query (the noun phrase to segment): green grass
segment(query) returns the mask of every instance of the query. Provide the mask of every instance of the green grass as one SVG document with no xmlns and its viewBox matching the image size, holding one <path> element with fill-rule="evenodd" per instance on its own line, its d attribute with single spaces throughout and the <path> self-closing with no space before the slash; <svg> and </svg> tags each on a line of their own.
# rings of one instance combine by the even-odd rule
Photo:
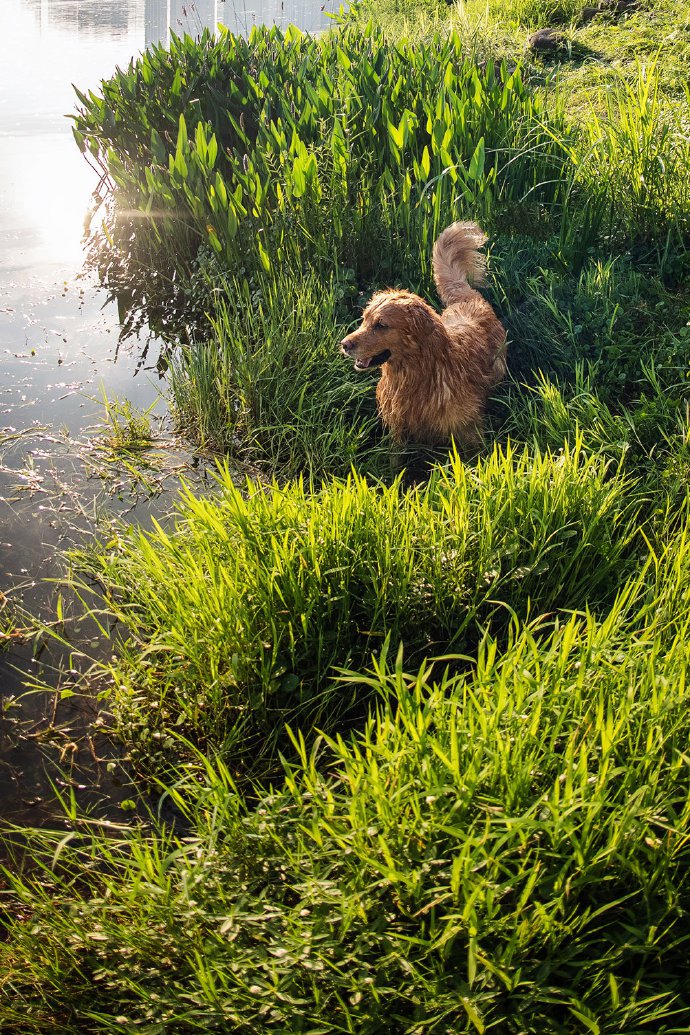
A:
<svg viewBox="0 0 690 1035">
<path fill-rule="evenodd" d="M 295 733 L 296 757 L 271 791 L 258 789 L 246 803 L 223 762 L 199 758 L 194 771 L 167 792 L 185 819 L 184 835 L 162 827 L 102 831 L 98 825 L 73 821 L 72 831 L 31 835 L 32 870 L 5 874 L 16 913 L 7 917 L 10 938 L 1 948 L 6 1031 L 40 1032 L 59 1022 L 64 1032 L 159 1031 L 478 1032 L 680 1032 L 690 1023 L 686 987 L 689 823 L 688 718 L 688 536 L 685 518 L 679 531 L 621 590 L 608 611 L 512 622 L 503 643 L 485 633 L 469 666 L 457 673 L 457 657 L 409 667 L 384 648 L 372 671 L 342 675 L 337 692 L 373 695 L 375 704 L 361 732 L 308 742 Z"/>
<path fill-rule="evenodd" d="M 468 469 L 457 455 L 422 488 L 404 492 L 398 480 L 388 487 L 353 475 L 343 482 L 330 480 L 316 493 L 302 484 L 236 487 L 227 468 L 218 474 L 218 498 L 201 499 L 184 492 L 175 529 L 125 533 L 82 561 L 108 594 L 110 609 L 127 632 L 127 642 L 109 672 L 113 687 L 110 703 L 121 731 L 144 760 L 173 728 L 236 759 L 238 766 L 270 764 L 287 721 L 332 729 L 364 706 L 332 681 L 337 668 L 362 666 L 386 639 L 404 644 L 409 658 L 452 650 L 472 653 L 484 627 L 499 631 L 513 614 L 523 618 L 560 609 L 597 608 L 615 593 L 634 558 L 637 521 L 644 497 L 614 465 L 584 452 L 580 438 L 556 454 L 505 447 Z"/>
<path fill-rule="evenodd" d="M 255 289 L 247 280 L 216 275 L 212 282 L 220 295 L 209 323 L 208 340 L 178 347 L 170 360 L 170 386 L 179 425 L 205 449 L 232 455 L 284 478 L 308 470 L 317 478 L 327 472 L 345 476 L 355 461 L 372 469 L 389 469 L 388 451 L 379 445 L 377 431 L 373 379 L 359 376 L 339 353 L 339 342 L 349 329 L 343 321 L 341 305 L 344 293 L 352 290 L 352 285 L 311 273 L 299 277 L 277 270 L 263 277 Z"/>
<path fill-rule="evenodd" d="M 24 631 L 17 626 L 15 611 L 4 592 L 0 591 L 0 652 L 8 648 L 12 642 L 21 638 Z"/>
<path fill-rule="evenodd" d="M 104 386 L 102 386 L 99 401 L 103 408 L 103 433 L 100 437 L 104 446 L 117 453 L 134 453 L 149 448 L 153 438 L 149 414 L 155 405 L 155 401 L 146 411 L 138 411 L 129 400 L 116 397 L 109 398 L 106 394 Z"/>
</svg>

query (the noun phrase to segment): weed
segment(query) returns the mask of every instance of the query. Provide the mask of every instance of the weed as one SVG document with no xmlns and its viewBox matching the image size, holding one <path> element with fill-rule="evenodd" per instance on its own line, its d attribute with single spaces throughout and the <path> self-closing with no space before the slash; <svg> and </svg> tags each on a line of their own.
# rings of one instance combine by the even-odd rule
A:
<svg viewBox="0 0 690 1035">
<path fill-rule="evenodd" d="M 117 452 L 132 453 L 149 448 L 152 441 L 152 434 L 149 414 L 155 405 L 156 401 L 144 412 L 137 412 L 129 400 L 115 397 L 109 398 L 102 386 L 101 393 L 101 401 L 103 406 L 105 434 L 101 437 L 108 448 Z"/>
</svg>

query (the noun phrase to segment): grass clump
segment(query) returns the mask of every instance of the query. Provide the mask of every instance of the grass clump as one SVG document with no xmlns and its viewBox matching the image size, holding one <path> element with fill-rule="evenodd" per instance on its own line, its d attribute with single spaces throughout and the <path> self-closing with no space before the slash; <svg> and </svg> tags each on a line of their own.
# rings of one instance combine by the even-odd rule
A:
<svg viewBox="0 0 690 1035">
<path fill-rule="evenodd" d="M 630 83 L 621 77 L 611 85 L 606 95 L 606 111 L 600 115 L 593 105 L 582 122 L 581 135 L 572 158 L 575 166 L 574 189 L 583 189 L 590 205 L 608 207 L 608 229 L 626 240 L 663 238 L 664 233 L 676 233 L 682 241 L 687 234 L 690 218 L 690 195 L 686 172 L 690 164 L 690 142 L 687 131 L 687 104 L 681 107 L 668 105 L 660 93 L 659 75 L 654 60 L 646 65 L 638 64 L 637 75 Z"/>
<path fill-rule="evenodd" d="M 219 499 L 198 499 L 188 491 L 182 496 L 175 530 L 131 533 L 111 542 L 86 563 L 110 595 L 110 606 L 131 637 L 112 673 L 112 705 L 122 728 L 147 752 L 166 728 L 177 727 L 197 743 L 216 744 L 240 758 L 252 736 L 251 754 L 269 756 L 287 720 L 332 729 L 358 702 L 332 681 L 337 667 L 359 667 L 387 639 L 405 643 L 408 658 L 451 650 L 472 651 L 486 622 L 498 631 L 511 613 L 523 616 L 567 608 L 598 607 L 615 593 L 630 559 L 639 499 L 629 493 L 627 478 L 576 444 L 555 454 L 497 449 L 470 471 L 457 456 L 423 488 L 404 492 L 399 480 L 386 487 L 354 475 L 311 493 L 303 484 L 236 487 L 226 469 L 218 478 Z"/>
<path fill-rule="evenodd" d="M 155 403 L 143 412 L 136 409 L 130 400 L 107 396 L 102 386 L 100 401 L 103 408 L 103 429 L 102 442 L 108 448 L 116 452 L 135 453 L 150 447 L 153 437 L 149 414 Z"/>
<path fill-rule="evenodd" d="M 371 672 L 343 675 L 338 691 L 374 694 L 375 707 L 361 732 L 317 741 L 311 750 L 296 733 L 297 760 L 248 807 L 223 763 L 210 760 L 168 792 L 190 824 L 183 838 L 167 829 L 107 839 L 96 827 L 80 826 L 70 835 L 36 835 L 31 843 L 38 870 L 6 877 L 17 913 L 9 918 L 9 940 L 0 947 L 8 1031 L 42 1031 L 58 1017 L 64 1031 L 110 1031 L 175 1025 L 175 1030 L 424 1032 L 673 1032 L 690 1024 L 686 998 L 688 809 L 688 544 L 685 524 L 662 554 L 655 555 L 602 615 L 575 614 L 533 624 L 515 621 L 504 644 L 484 635 L 471 668 L 457 674 L 454 659 L 409 668 L 384 650 Z"/>
<path fill-rule="evenodd" d="M 348 285 L 311 273 L 298 277 L 276 270 L 253 285 L 245 279 L 219 277 L 212 282 L 217 294 L 207 340 L 179 346 L 170 360 L 170 384 L 179 424 L 205 448 L 239 457 L 286 478 L 306 470 L 319 479 L 325 471 L 338 475 L 346 475 L 355 461 L 373 470 L 389 468 L 387 452 L 377 444 L 374 387 L 370 379 L 359 377 L 339 354 L 339 342 L 348 330 L 342 320 L 341 300 Z"/>
</svg>

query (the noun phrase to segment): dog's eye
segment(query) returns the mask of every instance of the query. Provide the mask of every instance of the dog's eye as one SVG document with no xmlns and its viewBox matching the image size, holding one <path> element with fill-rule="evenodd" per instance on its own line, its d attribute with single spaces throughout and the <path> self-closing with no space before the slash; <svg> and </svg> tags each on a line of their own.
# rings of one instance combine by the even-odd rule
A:
<svg viewBox="0 0 690 1035">
<path fill-rule="evenodd" d="M 381 321 L 379 321 L 375 324 L 374 329 L 378 331 L 380 330 L 384 330 L 388 329 L 388 325 Z"/>
</svg>

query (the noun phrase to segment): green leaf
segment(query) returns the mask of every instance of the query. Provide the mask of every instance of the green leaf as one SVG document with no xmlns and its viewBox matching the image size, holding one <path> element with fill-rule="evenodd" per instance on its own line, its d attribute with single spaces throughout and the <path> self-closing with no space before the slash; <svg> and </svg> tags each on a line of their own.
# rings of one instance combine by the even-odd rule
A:
<svg viewBox="0 0 690 1035">
<path fill-rule="evenodd" d="M 238 226 L 238 220 L 232 202 L 229 202 L 227 212 L 227 230 L 229 239 L 233 240 L 237 234 Z"/>
<path fill-rule="evenodd" d="M 267 252 L 263 247 L 260 241 L 257 242 L 259 257 L 262 265 L 265 271 L 269 273 L 271 266 L 270 258 Z"/>
<path fill-rule="evenodd" d="M 476 181 L 483 177 L 484 173 L 485 157 L 485 152 L 484 137 L 481 137 L 476 147 L 471 159 L 468 170 L 468 174 L 469 178 Z"/>
<path fill-rule="evenodd" d="M 293 163 L 292 172 L 292 192 L 295 197 L 301 197 L 304 195 L 306 188 L 305 163 L 301 156 L 298 156 Z"/>
<path fill-rule="evenodd" d="M 167 157 L 167 150 L 163 141 L 160 135 L 156 129 L 152 127 L 151 134 L 151 149 L 156 160 L 161 165 L 165 164 Z"/>
<path fill-rule="evenodd" d="M 404 122 L 401 120 L 400 126 L 396 128 L 392 122 L 388 121 L 387 127 L 390 138 L 398 149 L 402 149 L 404 141 Z"/>
<path fill-rule="evenodd" d="M 228 202 L 228 196 L 226 186 L 223 178 L 218 171 L 215 178 L 215 187 L 216 193 L 223 207 L 226 207 Z"/>
<path fill-rule="evenodd" d="M 467 996 L 461 996 L 460 1001 L 470 1021 L 473 1025 L 476 1031 L 481 1035 L 485 1032 L 485 1026 L 477 1009 Z"/>
<path fill-rule="evenodd" d="M 571 1013 L 594 1035 L 600 1035 L 600 1027 L 596 1020 L 586 1015 L 582 1012 L 571 1006 L 570 1009 Z"/>
</svg>

